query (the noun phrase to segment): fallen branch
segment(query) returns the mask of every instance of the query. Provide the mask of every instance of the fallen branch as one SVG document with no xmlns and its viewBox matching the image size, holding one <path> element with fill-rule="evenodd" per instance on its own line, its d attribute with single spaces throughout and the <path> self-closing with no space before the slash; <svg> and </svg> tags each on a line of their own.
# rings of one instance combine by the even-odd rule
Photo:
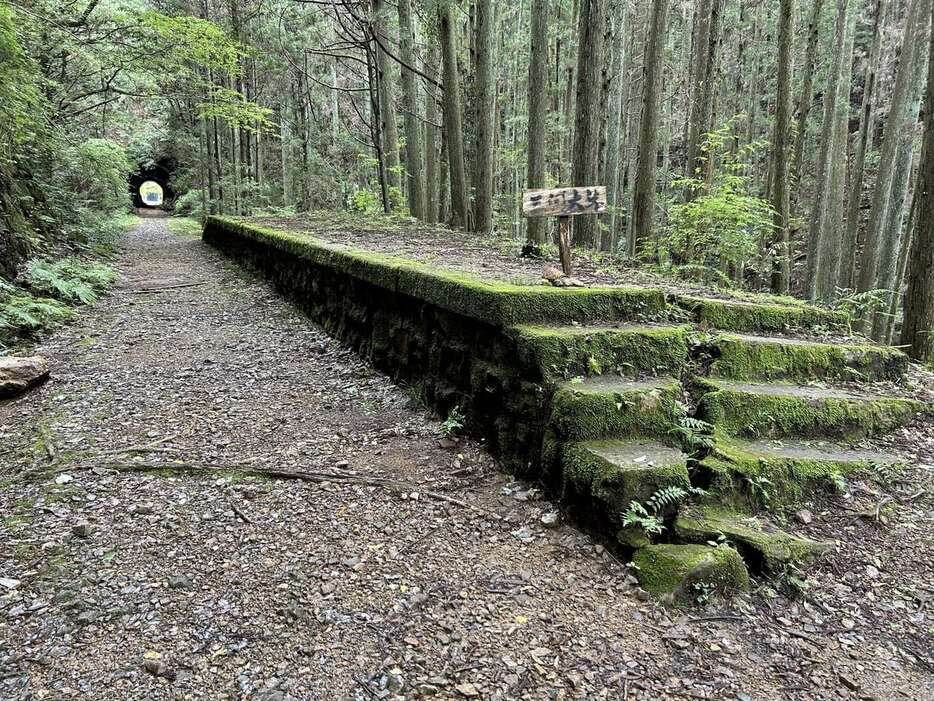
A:
<svg viewBox="0 0 934 701">
<path fill-rule="evenodd" d="M 196 474 L 213 474 L 231 472 L 237 472 L 246 476 L 300 481 L 319 484 L 328 482 L 380 487 L 399 492 L 415 492 L 428 498 L 447 503 L 482 514 L 494 520 L 500 520 L 499 515 L 482 508 L 438 492 L 424 491 L 415 483 L 372 475 L 359 475 L 331 472 L 292 471 L 273 468 L 263 468 L 244 464 L 228 465 L 183 463 L 183 462 L 162 463 L 140 462 L 111 462 L 82 467 L 86 469 L 97 468 L 109 469 L 119 472 L 138 472 L 142 473 L 170 471 L 185 472 Z"/>
<path fill-rule="evenodd" d="M 152 294 L 179 289 L 206 285 L 208 281 L 202 281 L 198 282 L 194 282 L 148 288 L 132 289 L 128 291 L 132 294 Z"/>
</svg>

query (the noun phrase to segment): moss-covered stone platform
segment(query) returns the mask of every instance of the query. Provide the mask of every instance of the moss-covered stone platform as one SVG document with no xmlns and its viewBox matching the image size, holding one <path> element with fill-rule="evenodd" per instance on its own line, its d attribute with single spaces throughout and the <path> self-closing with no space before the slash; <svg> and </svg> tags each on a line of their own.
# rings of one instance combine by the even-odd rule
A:
<svg viewBox="0 0 934 701">
<path fill-rule="evenodd" d="M 846 315 L 780 299 L 710 299 L 666 294 L 658 288 L 560 288 L 490 280 L 323 241 L 310 236 L 260 227 L 245 219 L 209 217 L 203 240 L 244 264 L 263 273 L 311 317 L 396 380 L 418 389 L 420 396 L 443 415 L 458 407 L 472 432 L 483 438 L 506 470 L 548 482 L 562 496 L 571 515 L 629 553 L 647 590 L 678 602 L 749 584 L 747 569 L 766 573 L 820 553 L 823 546 L 775 528 L 769 515 L 803 499 L 813 490 L 832 487 L 849 472 L 886 461 L 886 457 L 829 442 L 889 431 L 907 422 L 926 406 L 897 396 L 806 383 L 848 380 L 900 380 L 908 361 L 898 350 L 866 344 L 823 344 L 794 336 L 800 330 L 848 328 Z"/>
</svg>

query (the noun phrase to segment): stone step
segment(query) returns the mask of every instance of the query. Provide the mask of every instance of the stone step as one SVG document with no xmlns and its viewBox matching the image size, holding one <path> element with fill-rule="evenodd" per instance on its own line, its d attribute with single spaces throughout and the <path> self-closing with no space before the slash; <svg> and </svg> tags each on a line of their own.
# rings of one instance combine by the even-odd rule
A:
<svg viewBox="0 0 934 701">
<path fill-rule="evenodd" d="M 750 332 L 775 332 L 787 330 L 824 328 L 829 330 L 846 331 L 849 327 L 849 317 L 845 313 L 823 309 L 802 303 L 796 303 L 788 297 L 772 302 L 755 302 L 684 295 L 671 295 L 670 301 L 687 312 L 695 322 L 714 329 Z"/>
<path fill-rule="evenodd" d="M 516 344 L 522 365 L 536 367 L 542 379 L 559 379 L 613 372 L 630 376 L 646 374 L 679 376 L 688 360 L 688 335 L 693 329 L 688 325 L 615 324 L 603 326 L 560 326 L 518 325 L 508 330 L 516 339 Z"/>
<path fill-rule="evenodd" d="M 793 535 L 778 528 L 762 516 L 751 516 L 717 507 L 694 507 L 681 512 L 674 523 L 675 536 L 681 541 L 700 544 L 725 540 L 740 552 L 751 570 L 780 573 L 786 565 L 804 564 L 811 561 L 829 549 L 831 545 Z"/>
<path fill-rule="evenodd" d="M 622 543 L 629 546 L 633 543 L 632 536 L 639 535 L 622 525 L 623 516 L 632 502 L 639 502 L 661 520 L 677 507 L 676 503 L 662 504 L 651 510 L 652 497 L 660 490 L 671 487 L 689 490 L 690 482 L 687 467 L 687 456 L 679 449 L 664 443 L 648 440 L 625 441 L 591 441 L 565 444 L 562 451 L 562 473 L 564 497 L 567 501 L 584 505 L 591 519 L 610 528 L 619 535 Z"/>
<path fill-rule="evenodd" d="M 743 560 L 734 548 L 724 545 L 717 546 L 690 544 L 659 544 L 644 547 L 635 552 L 632 559 L 640 583 L 645 590 L 666 602 L 681 605 L 690 605 L 706 599 L 712 591 L 725 592 L 748 589 L 750 585 L 749 575 Z"/>
<path fill-rule="evenodd" d="M 755 383 L 705 378 L 694 381 L 696 389 L 703 394 L 699 401 L 697 415 L 727 435 L 749 437 L 786 437 L 867 436 L 887 432 L 906 424 L 917 414 L 928 409 L 925 404 L 915 400 L 874 394 L 836 387 L 823 387 L 785 383 Z"/>
<path fill-rule="evenodd" d="M 766 380 L 785 379 L 797 381 L 806 381 L 814 379 L 883 380 L 899 381 L 905 377 L 908 365 L 907 355 L 894 348 L 871 345 L 818 343 L 796 338 L 739 334 L 719 334 L 713 343 L 718 355 L 710 366 L 710 376 L 742 380 Z"/>
<path fill-rule="evenodd" d="M 698 464 L 697 476 L 706 487 L 712 499 L 754 509 L 774 509 L 796 505 L 816 490 L 834 490 L 842 478 L 860 470 L 869 469 L 877 465 L 896 466 L 905 462 L 896 456 L 869 450 L 857 449 L 826 440 L 782 439 L 746 441 L 720 437 L 714 450 Z"/>
<path fill-rule="evenodd" d="M 575 441 L 638 437 L 667 437 L 672 428 L 676 427 L 684 411 L 681 404 L 682 390 L 680 383 L 672 378 L 656 378 L 633 380 L 614 375 L 598 375 L 560 384 L 553 398 L 550 427 L 559 441 Z"/>
</svg>

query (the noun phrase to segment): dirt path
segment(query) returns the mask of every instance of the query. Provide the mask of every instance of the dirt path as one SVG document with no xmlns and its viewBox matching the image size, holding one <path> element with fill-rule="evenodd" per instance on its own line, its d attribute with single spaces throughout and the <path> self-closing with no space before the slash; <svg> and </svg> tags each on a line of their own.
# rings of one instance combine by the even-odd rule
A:
<svg viewBox="0 0 934 701">
<path fill-rule="evenodd" d="M 930 495 L 910 501 L 923 526 L 891 533 L 859 521 L 843 537 L 854 542 L 815 575 L 819 593 L 804 603 L 756 593 L 687 613 L 668 612 L 645 600 L 621 564 L 588 536 L 566 525 L 545 529 L 539 518 L 554 507 L 528 486 L 498 473 L 481 446 L 467 440 L 452 450 L 439 445 L 439 423 L 412 405 L 409 396 L 329 338 L 262 283 L 252 280 L 198 241 L 170 235 L 163 220 L 147 220 L 128 237 L 118 290 L 78 324 L 59 333 L 38 348 L 54 362 L 54 379 L 40 390 L 0 408 L 0 516 L 0 699 L 368 699 L 406 697 L 508 699 L 611 698 L 932 698 L 930 616 L 910 592 L 930 590 Z M 105 465 L 133 460 L 374 475 L 413 482 L 417 493 L 361 485 L 252 479 L 237 475 L 117 474 Z M 862 540 L 884 549 L 922 581 L 879 587 L 902 573 L 881 563 L 864 573 Z M 425 496 L 440 493 L 474 508 Z"/>
</svg>

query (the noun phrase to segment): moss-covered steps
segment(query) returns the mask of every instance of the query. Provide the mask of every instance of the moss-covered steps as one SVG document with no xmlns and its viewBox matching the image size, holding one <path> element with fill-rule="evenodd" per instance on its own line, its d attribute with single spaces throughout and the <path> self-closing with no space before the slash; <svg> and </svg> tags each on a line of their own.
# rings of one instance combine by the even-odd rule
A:
<svg viewBox="0 0 934 701">
<path fill-rule="evenodd" d="M 750 584 L 748 571 L 738 551 L 727 545 L 687 544 L 659 544 L 643 547 L 634 554 L 632 564 L 644 589 L 654 596 L 666 602 L 682 605 L 690 605 L 714 591 L 721 592 L 748 589 Z"/>
<path fill-rule="evenodd" d="M 710 344 L 716 356 L 709 368 L 710 376 L 740 380 L 777 380 L 808 381 L 816 379 L 877 380 L 897 381 L 904 378 L 908 365 L 908 357 L 897 349 L 875 345 L 818 343 L 796 338 L 724 333 L 717 335 Z"/>
<path fill-rule="evenodd" d="M 697 481 L 709 492 L 709 501 L 734 505 L 744 508 L 772 510 L 794 506 L 816 491 L 837 489 L 844 478 L 857 471 L 872 469 L 878 466 L 896 467 L 903 462 L 900 458 L 884 453 L 856 448 L 824 439 L 767 439 L 750 441 L 719 436 L 715 448 L 696 465 Z"/>
<path fill-rule="evenodd" d="M 687 313 L 696 324 L 710 328 L 743 332 L 776 332 L 799 329 L 821 329 L 846 332 L 849 328 L 848 314 L 812 306 L 787 298 L 759 301 L 731 300 L 682 295 L 672 295 L 668 298 L 672 304 Z"/>
<path fill-rule="evenodd" d="M 631 545 L 630 534 L 623 523 L 623 516 L 632 502 L 648 504 L 656 493 L 667 488 L 676 487 L 686 492 L 690 487 L 686 456 L 679 448 L 648 439 L 590 441 L 564 444 L 562 451 L 563 479 L 563 496 L 567 502 L 581 506 L 596 525 L 608 527 L 620 537 L 623 545 Z M 671 505 L 666 505 L 657 513 L 660 518 L 671 512 Z"/>
<path fill-rule="evenodd" d="M 906 424 L 918 413 L 927 410 L 923 403 L 914 400 L 846 389 L 784 383 L 755 383 L 703 378 L 694 383 L 701 396 L 698 406 L 698 416 L 728 435 L 751 437 L 861 437 L 887 432 Z"/>
<path fill-rule="evenodd" d="M 832 546 L 827 544 L 796 536 L 781 530 L 761 515 L 749 515 L 717 507 L 694 507 L 680 512 L 675 522 L 675 536 L 683 542 L 701 544 L 716 542 L 726 542 L 737 548 L 751 568 L 779 574 L 786 565 L 810 562 Z"/>
<path fill-rule="evenodd" d="M 680 382 L 671 378 L 654 378 L 633 380 L 614 375 L 600 375 L 573 380 L 560 384 L 553 398 L 551 427 L 561 441 L 574 441 L 608 439 L 631 437 L 667 437 L 683 414 L 681 402 L 682 390 Z"/>
<path fill-rule="evenodd" d="M 523 365 L 537 368 L 541 377 L 558 379 L 589 375 L 612 374 L 635 376 L 643 374 L 679 376 L 686 366 L 689 355 L 689 336 L 693 330 L 691 325 L 620 324 L 597 326 L 567 325 L 562 326 L 522 325 L 514 326 L 508 330 L 514 336 Z"/>
</svg>

